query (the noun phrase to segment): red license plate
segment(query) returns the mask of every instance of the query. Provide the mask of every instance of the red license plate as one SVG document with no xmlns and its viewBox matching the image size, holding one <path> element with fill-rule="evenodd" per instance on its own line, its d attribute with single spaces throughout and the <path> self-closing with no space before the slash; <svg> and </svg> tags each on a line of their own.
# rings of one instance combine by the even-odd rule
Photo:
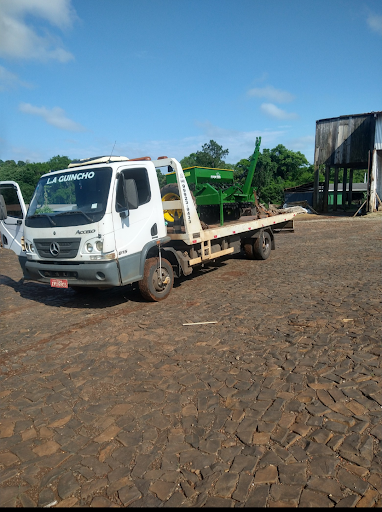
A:
<svg viewBox="0 0 382 512">
<path fill-rule="evenodd" d="M 68 288 L 68 281 L 65 279 L 50 279 L 50 283 L 51 287 L 64 288 Z"/>
</svg>

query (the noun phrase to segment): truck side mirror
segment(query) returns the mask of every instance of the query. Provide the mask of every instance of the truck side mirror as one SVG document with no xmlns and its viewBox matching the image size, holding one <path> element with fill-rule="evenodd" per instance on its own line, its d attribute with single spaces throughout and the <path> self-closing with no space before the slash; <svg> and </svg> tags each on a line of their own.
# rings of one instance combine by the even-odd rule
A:
<svg viewBox="0 0 382 512">
<path fill-rule="evenodd" d="M 5 201 L 3 195 L 0 194 L 0 220 L 5 220 L 7 217 L 7 210 Z"/>
<path fill-rule="evenodd" d="M 137 188 L 136 183 L 137 182 L 133 179 L 127 178 L 129 179 L 124 179 L 124 193 L 125 201 L 127 205 L 129 210 L 132 209 L 137 209 L 139 205 Z"/>
</svg>

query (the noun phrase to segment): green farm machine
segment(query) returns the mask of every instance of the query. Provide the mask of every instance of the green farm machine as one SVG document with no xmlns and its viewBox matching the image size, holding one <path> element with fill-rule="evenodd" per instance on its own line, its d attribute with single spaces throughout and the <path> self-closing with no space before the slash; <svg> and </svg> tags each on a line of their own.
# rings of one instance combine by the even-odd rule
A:
<svg viewBox="0 0 382 512">
<path fill-rule="evenodd" d="M 238 220 L 243 215 L 257 215 L 256 207 L 257 201 L 256 192 L 252 186 L 252 182 L 260 150 L 261 137 L 257 137 L 254 153 L 251 157 L 249 169 L 243 186 L 234 182 L 234 174 L 233 170 L 202 167 L 196 166 L 183 169 L 185 178 L 192 193 L 197 210 L 201 221 L 206 224 L 222 224 L 226 221 Z M 179 192 L 175 172 L 169 172 L 166 176 L 166 184 L 161 190 L 162 201 L 179 200 Z M 166 221 L 169 226 L 176 224 L 182 213 L 181 210 L 168 210 L 164 211 Z"/>
</svg>

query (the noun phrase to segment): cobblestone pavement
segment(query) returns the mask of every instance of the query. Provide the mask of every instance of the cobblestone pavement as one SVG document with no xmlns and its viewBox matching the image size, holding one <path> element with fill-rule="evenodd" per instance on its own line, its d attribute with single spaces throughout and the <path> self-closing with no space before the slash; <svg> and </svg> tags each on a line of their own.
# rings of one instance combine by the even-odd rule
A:
<svg viewBox="0 0 382 512">
<path fill-rule="evenodd" d="M 295 232 L 276 235 L 277 248 L 264 263 L 235 256 L 179 282 L 167 300 L 160 303 L 144 303 L 136 290 L 126 287 L 80 297 L 71 290 L 57 290 L 32 282 L 23 283 L 15 254 L 0 248 L 1 349 L 0 426 L 0 506 L 34 506 L 233 507 L 316 506 L 327 507 L 380 507 L 382 503 L 382 350 L 381 287 L 382 239 L 381 218 L 295 222 Z M 183 323 L 214 321 L 218 323 L 188 326 Z"/>
</svg>

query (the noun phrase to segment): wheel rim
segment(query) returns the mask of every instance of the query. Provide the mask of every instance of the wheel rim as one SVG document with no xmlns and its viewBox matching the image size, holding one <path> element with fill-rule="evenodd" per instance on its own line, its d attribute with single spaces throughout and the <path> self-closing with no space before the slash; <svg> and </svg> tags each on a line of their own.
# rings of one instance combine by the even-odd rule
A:
<svg viewBox="0 0 382 512">
<path fill-rule="evenodd" d="M 176 209 L 178 210 L 164 210 L 164 217 L 167 222 L 169 222 L 173 223 L 175 219 L 175 212 L 176 212 L 179 219 L 182 215 L 182 210 L 180 209 Z M 166 194 L 162 197 L 162 201 L 171 201 L 180 200 L 180 196 L 174 193 L 171 192 Z"/>
<path fill-rule="evenodd" d="M 161 269 L 157 268 L 154 273 L 152 281 L 153 287 L 154 288 L 156 292 L 164 292 L 171 280 L 170 274 L 169 273 L 166 268 L 162 267 Z"/>
<path fill-rule="evenodd" d="M 269 239 L 264 236 L 263 237 L 262 246 L 264 254 L 265 253 L 266 253 L 268 249 L 270 244 Z"/>
</svg>

